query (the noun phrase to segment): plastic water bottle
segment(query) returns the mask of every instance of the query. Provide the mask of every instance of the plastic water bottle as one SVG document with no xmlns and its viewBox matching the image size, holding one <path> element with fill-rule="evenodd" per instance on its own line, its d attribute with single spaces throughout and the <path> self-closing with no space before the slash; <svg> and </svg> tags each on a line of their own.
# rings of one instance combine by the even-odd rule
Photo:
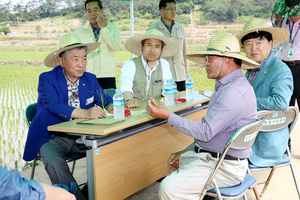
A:
<svg viewBox="0 0 300 200">
<path fill-rule="evenodd" d="M 191 75 L 187 75 L 186 86 L 186 99 L 193 99 L 193 91 L 194 93 L 193 81 L 191 77 Z"/>
<path fill-rule="evenodd" d="M 174 104 L 173 86 L 171 82 L 172 82 L 171 79 L 166 81 L 168 82 L 167 83 L 164 88 L 165 102 L 165 106 L 173 106 Z"/>
<path fill-rule="evenodd" d="M 172 79 L 173 91 L 174 99 L 174 103 L 177 104 L 177 84 L 175 83 L 175 79 Z"/>
<path fill-rule="evenodd" d="M 114 115 L 114 119 L 123 119 L 125 118 L 124 109 L 124 100 L 123 96 L 120 92 L 120 89 L 116 89 L 115 91 L 115 95 L 113 97 L 113 107 Z"/>
</svg>

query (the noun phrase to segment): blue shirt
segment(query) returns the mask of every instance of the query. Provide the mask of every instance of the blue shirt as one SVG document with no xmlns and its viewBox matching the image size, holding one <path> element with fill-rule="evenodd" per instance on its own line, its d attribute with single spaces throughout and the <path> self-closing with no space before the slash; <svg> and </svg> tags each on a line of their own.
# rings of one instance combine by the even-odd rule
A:
<svg viewBox="0 0 300 200">
<path fill-rule="evenodd" d="M 174 19 L 171 24 L 171 26 L 169 26 L 163 22 L 165 21 L 162 20 L 162 17 L 161 20 L 162 22 L 170 33 L 172 32 L 172 28 L 175 23 Z"/>
<path fill-rule="evenodd" d="M 257 112 L 256 98 L 253 89 L 245 77 L 244 77 L 241 69 L 238 69 L 228 74 L 220 80 L 216 82 L 214 94 L 212 95 L 207 112 L 206 116 L 202 118 L 201 122 L 190 120 L 172 113 L 168 119 L 168 123 L 184 134 L 194 137 L 198 145 L 210 151 L 219 153 L 223 152 L 225 145 L 236 131 L 246 125 L 250 124 L 256 120 Z M 245 158 L 251 156 L 251 148 L 244 150 L 238 150 L 230 149 L 228 153 L 230 155 L 237 158 Z"/>
<path fill-rule="evenodd" d="M 43 200 L 47 197 L 46 196 L 45 192 L 42 186 L 37 181 L 33 180 L 29 180 L 25 178 L 22 178 L 20 174 L 17 172 L 10 172 L 6 169 L 1 166 L 0 167 L 0 199 L 7 199 L 32 200 Z"/>
<path fill-rule="evenodd" d="M 94 35 L 95 41 L 97 42 L 99 38 L 100 32 L 101 28 L 100 30 L 99 26 L 97 27 L 93 27 L 95 26 L 91 25 Z"/>
</svg>

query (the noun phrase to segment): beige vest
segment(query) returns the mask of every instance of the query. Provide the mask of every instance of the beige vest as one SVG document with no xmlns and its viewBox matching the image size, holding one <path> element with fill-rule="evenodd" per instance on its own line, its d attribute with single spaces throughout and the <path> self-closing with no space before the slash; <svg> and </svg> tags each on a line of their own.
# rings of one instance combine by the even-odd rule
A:
<svg viewBox="0 0 300 200">
<path fill-rule="evenodd" d="M 158 61 L 159 63 L 155 70 L 152 74 L 149 87 L 149 95 L 146 96 L 147 81 L 147 77 L 145 69 L 142 63 L 142 58 L 140 57 L 142 56 L 131 59 L 134 61 L 136 67 L 136 71 L 133 82 L 133 88 L 134 98 L 135 98 L 140 102 L 147 101 L 151 98 L 148 96 L 152 94 L 153 98 L 157 98 L 161 97 L 162 91 L 163 82 L 162 69 L 160 61 L 160 58 Z"/>
</svg>

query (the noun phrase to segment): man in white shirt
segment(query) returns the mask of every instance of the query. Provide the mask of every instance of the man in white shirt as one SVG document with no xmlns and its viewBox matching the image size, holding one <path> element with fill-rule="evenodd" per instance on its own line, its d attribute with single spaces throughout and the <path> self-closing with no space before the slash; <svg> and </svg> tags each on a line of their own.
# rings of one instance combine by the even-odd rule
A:
<svg viewBox="0 0 300 200">
<path fill-rule="evenodd" d="M 139 103 L 154 98 L 160 98 L 164 87 L 167 80 L 172 79 L 172 75 L 168 61 L 160 57 L 172 56 L 179 52 L 179 45 L 174 40 L 164 37 L 160 31 L 156 30 L 151 30 L 142 35 L 136 35 L 127 40 L 124 47 L 130 52 L 138 56 L 140 56 L 130 60 L 126 61 L 121 69 L 120 84 L 121 93 L 123 94 L 126 105 L 129 108 L 134 108 L 139 107 Z"/>
</svg>

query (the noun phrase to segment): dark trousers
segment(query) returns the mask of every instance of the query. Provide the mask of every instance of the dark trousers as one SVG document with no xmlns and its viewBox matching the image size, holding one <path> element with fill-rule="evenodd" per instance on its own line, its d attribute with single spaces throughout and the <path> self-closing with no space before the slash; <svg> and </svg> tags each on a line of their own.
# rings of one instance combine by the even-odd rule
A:
<svg viewBox="0 0 300 200">
<path fill-rule="evenodd" d="M 115 77 L 112 77 L 108 78 L 97 78 L 99 84 L 102 88 L 103 89 L 109 89 L 113 88 L 116 89 L 116 86 Z"/>
<path fill-rule="evenodd" d="M 296 100 L 299 108 L 300 104 L 300 65 L 288 65 L 291 70 L 293 77 L 294 89 L 290 102 L 290 106 L 295 106 L 295 104 Z"/>
<path fill-rule="evenodd" d="M 176 82 L 177 86 L 177 89 L 179 92 L 184 91 L 186 90 L 185 81 L 178 81 Z"/>
<path fill-rule="evenodd" d="M 294 88 L 292 96 L 290 102 L 289 106 L 295 106 L 296 101 L 297 101 L 298 107 L 299 110 L 300 102 L 300 66 L 299 64 L 297 65 L 288 65 L 292 73 L 293 78 L 293 82 Z M 289 138 L 288 146 L 291 152 L 291 138 Z"/>
<path fill-rule="evenodd" d="M 79 149 L 76 145 L 76 140 L 65 137 L 55 136 L 54 138 L 50 140 L 46 143 L 40 148 L 40 154 L 44 163 L 45 167 L 45 168 L 52 183 L 53 184 L 61 183 L 66 185 L 70 182 L 74 182 L 77 184 L 77 188 L 78 196 L 79 200 L 83 200 L 87 199 L 83 196 L 82 192 L 79 187 L 70 170 L 66 161 L 66 155 L 69 153 L 80 153 Z"/>
</svg>

